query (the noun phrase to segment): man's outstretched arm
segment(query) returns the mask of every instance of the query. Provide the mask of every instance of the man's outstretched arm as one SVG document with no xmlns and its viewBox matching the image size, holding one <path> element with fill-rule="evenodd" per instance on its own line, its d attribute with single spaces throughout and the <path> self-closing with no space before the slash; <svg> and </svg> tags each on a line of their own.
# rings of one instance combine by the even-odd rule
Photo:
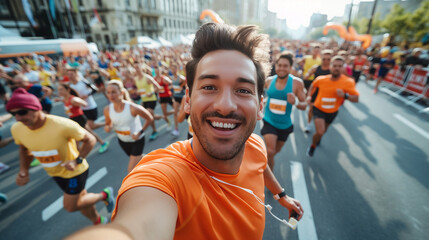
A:
<svg viewBox="0 0 429 240">
<path fill-rule="evenodd" d="M 150 187 L 136 187 L 125 192 L 119 199 L 117 207 L 117 213 L 113 223 L 85 228 L 66 238 L 72 240 L 77 240 L 86 239 L 90 240 L 97 239 L 117 239 L 121 240 L 142 239 L 155 239 L 173 239 L 177 219 L 178 211 L 177 205 L 174 199 L 165 193 L 157 189 Z"/>
</svg>

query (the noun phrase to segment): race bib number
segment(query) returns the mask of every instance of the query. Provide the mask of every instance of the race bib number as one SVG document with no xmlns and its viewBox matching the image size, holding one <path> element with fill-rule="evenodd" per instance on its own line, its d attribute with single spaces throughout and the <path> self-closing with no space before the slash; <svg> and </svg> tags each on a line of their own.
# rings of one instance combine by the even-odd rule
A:
<svg viewBox="0 0 429 240">
<path fill-rule="evenodd" d="M 138 92 L 141 97 L 146 97 L 147 96 L 146 91 L 146 89 L 139 89 Z"/>
<path fill-rule="evenodd" d="M 361 71 L 362 69 L 362 65 L 356 65 L 354 70 L 357 71 Z"/>
<path fill-rule="evenodd" d="M 165 89 L 164 88 L 160 88 L 162 89 L 159 89 L 159 93 L 165 93 Z"/>
<path fill-rule="evenodd" d="M 179 85 L 174 85 L 173 88 L 174 93 L 180 93 L 182 90 L 181 86 Z"/>
<path fill-rule="evenodd" d="M 122 131 L 120 130 L 115 130 L 116 133 L 122 135 L 130 135 L 131 133 L 131 131 L 129 130 Z"/>
<path fill-rule="evenodd" d="M 335 98 L 323 98 L 321 99 L 322 101 L 322 108 L 326 109 L 330 109 L 335 108 L 336 102 L 337 99 Z"/>
<path fill-rule="evenodd" d="M 286 109 L 287 101 L 283 100 L 275 99 L 271 99 L 270 101 L 269 108 L 272 113 L 281 115 L 280 114 L 284 115 L 286 113 Z"/>
<path fill-rule="evenodd" d="M 60 164 L 61 162 L 61 160 L 58 152 L 55 148 L 54 150 L 40 151 L 32 151 L 33 156 L 38 159 L 43 167 L 54 167 Z"/>
</svg>

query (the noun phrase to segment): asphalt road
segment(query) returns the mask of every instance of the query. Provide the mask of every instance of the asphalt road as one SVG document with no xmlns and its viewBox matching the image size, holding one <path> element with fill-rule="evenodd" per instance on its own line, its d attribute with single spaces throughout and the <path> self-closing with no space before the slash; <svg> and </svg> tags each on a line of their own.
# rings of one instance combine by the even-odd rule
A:
<svg viewBox="0 0 429 240">
<path fill-rule="evenodd" d="M 361 94 L 360 102 L 356 104 L 348 102 L 341 108 L 337 118 L 327 132 L 312 158 L 306 156 L 305 151 L 310 143 L 311 135 L 303 132 L 306 115 L 303 111 L 294 110 L 293 115 L 295 129 L 280 153 L 276 157 L 275 174 L 288 193 L 302 202 L 306 212 L 297 229 L 292 230 L 276 220 L 267 212 L 264 240 L 283 239 L 393 239 L 427 239 L 429 229 L 429 114 L 423 115 L 399 101 L 381 92 L 374 95 L 368 85 L 360 83 L 357 87 Z M 58 207 L 62 193 L 55 183 L 40 166 L 31 169 L 31 180 L 25 187 L 18 187 L 15 183 L 15 177 L 19 167 L 17 145 L 12 144 L 0 149 L 0 160 L 12 168 L 0 175 L 0 191 L 8 195 L 9 202 L 0 206 L 0 239 L 60 239 L 90 224 L 79 212 L 69 213 Z M 127 170 L 128 159 L 119 147 L 115 134 L 106 134 L 102 128 L 95 130 L 101 137 L 110 141 L 110 148 L 105 154 L 98 154 L 98 143 L 89 157 L 90 171 L 88 182 L 90 192 L 99 192 L 106 186 L 111 186 L 117 191 Z M 166 129 L 165 122 L 157 121 L 161 135 L 154 141 L 146 141 L 145 153 L 158 148 L 162 148 L 179 139 L 185 139 L 187 135 L 187 123 L 180 124 L 180 136 L 176 139 Z M 288 212 L 273 200 L 271 194 L 266 191 L 266 202 L 272 206 L 274 214 L 285 219 Z M 100 116 L 102 109 L 107 103 L 103 95 L 96 95 Z M 4 137 L 10 136 L 10 120 L 1 130 Z M 53 114 L 65 115 L 60 103 L 54 107 Z M 108 215 L 104 205 L 100 202 L 96 207 L 104 216 Z M 259 134 L 259 123 L 254 131 Z M 0 114 L 5 110 L 0 107 Z M 157 112 L 161 112 L 158 105 Z"/>
</svg>

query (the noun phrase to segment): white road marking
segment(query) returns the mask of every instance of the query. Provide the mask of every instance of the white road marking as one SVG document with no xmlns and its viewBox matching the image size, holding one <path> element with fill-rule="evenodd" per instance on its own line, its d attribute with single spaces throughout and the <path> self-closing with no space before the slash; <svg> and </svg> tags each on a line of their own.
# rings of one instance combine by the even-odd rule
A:
<svg viewBox="0 0 429 240">
<path fill-rule="evenodd" d="M 300 201 L 301 205 L 305 212 L 303 218 L 299 222 L 297 226 L 298 235 L 299 239 L 309 239 L 316 240 L 318 239 L 311 207 L 304 175 L 303 168 L 301 163 L 296 161 L 291 161 L 292 182 L 294 193 L 294 198 Z"/>
<path fill-rule="evenodd" d="M 410 121 L 400 115 L 395 113 L 396 114 L 393 114 L 395 118 L 396 118 L 418 133 L 427 139 L 429 139 L 429 133 L 428 133 L 421 128 L 416 125 Z"/>
<path fill-rule="evenodd" d="M 59 198 L 42 211 L 42 219 L 43 221 L 47 221 L 49 219 L 59 211 L 63 208 L 63 196 Z M 88 189 L 94 185 L 97 182 L 107 174 L 107 168 L 103 167 L 96 172 L 87 179 L 86 186 L 85 188 Z"/>
<path fill-rule="evenodd" d="M 303 170 L 302 163 L 297 161 L 291 161 L 291 174 L 292 184 L 294 192 L 294 198 L 300 201 L 301 205 L 304 210 L 304 216 L 299 222 L 297 226 L 298 235 L 299 239 L 309 239 L 316 240 L 318 239 L 316 230 L 310 202 L 308 194 L 307 186 Z M 294 134 L 290 134 L 290 139 L 295 156 L 298 156 L 297 151 L 296 143 Z"/>
</svg>

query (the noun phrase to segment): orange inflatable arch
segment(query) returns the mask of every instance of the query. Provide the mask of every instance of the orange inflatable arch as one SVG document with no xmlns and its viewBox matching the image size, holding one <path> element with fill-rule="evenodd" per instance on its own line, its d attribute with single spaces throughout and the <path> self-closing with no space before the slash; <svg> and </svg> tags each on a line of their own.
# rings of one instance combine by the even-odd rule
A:
<svg viewBox="0 0 429 240">
<path fill-rule="evenodd" d="M 353 26 L 349 26 L 348 32 L 346 29 L 343 25 L 328 23 L 323 29 L 323 35 L 327 35 L 330 29 L 337 31 L 341 38 L 345 39 L 347 41 L 361 41 L 362 43 L 362 48 L 366 49 L 367 48 L 371 45 L 372 40 L 372 36 L 368 34 L 361 35 L 357 33 Z"/>
<path fill-rule="evenodd" d="M 202 11 L 200 15 L 200 20 L 202 20 L 206 18 L 208 15 L 212 21 L 216 23 L 224 23 L 224 22 L 217 13 L 212 10 L 208 9 L 206 9 Z"/>
</svg>

